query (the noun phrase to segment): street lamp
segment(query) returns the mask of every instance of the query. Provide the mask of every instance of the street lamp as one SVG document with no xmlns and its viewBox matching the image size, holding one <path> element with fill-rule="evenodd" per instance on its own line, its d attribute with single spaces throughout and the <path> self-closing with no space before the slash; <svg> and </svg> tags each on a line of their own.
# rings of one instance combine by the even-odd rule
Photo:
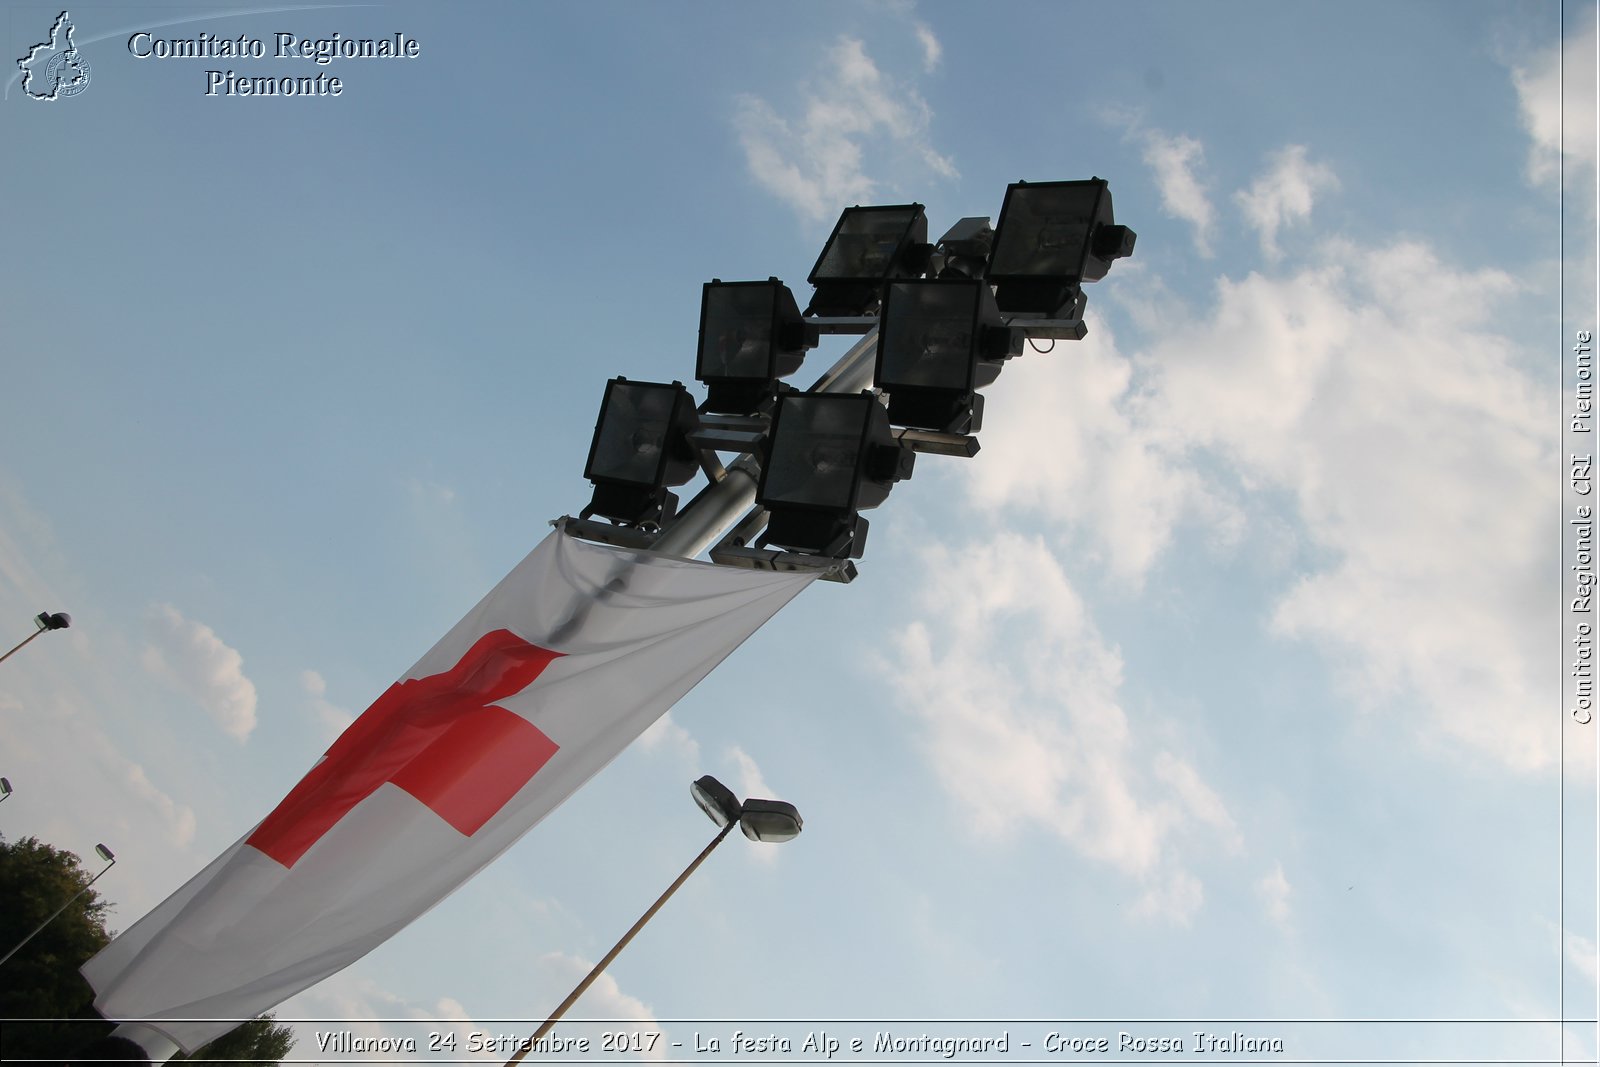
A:
<svg viewBox="0 0 1600 1067">
<path fill-rule="evenodd" d="M 7 777 L 0 776 L 0 803 L 9 798 L 13 791 L 13 788 Z"/>
<path fill-rule="evenodd" d="M 696 803 L 721 829 L 712 840 L 557 1007 L 548 1018 L 519 1048 L 503 1067 L 513 1067 L 527 1055 L 654 915 L 721 842 L 736 824 L 750 840 L 775 843 L 791 840 L 800 833 L 803 823 L 796 807 L 784 801 L 747 799 L 741 804 L 730 789 L 708 774 L 691 783 L 691 793 Z"/>
<path fill-rule="evenodd" d="M 34 621 L 37 628 L 35 632 L 0 657 L 0 662 L 4 661 L 42 633 L 51 630 L 64 629 L 70 626 L 71 616 L 64 612 L 47 613 L 41 612 Z"/>
<path fill-rule="evenodd" d="M 105 844 L 101 843 L 95 845 L 95 850 L 102 860 L 107 861 L 107 865 L 84 886 L 64 903 L 0 959 L 0 966 L 5 963 L 30 941 L 41 932 L 70 905 L 90 889 L 96 881 L 108 871 L 116 862 L 114 854 Z"/>
</svg>

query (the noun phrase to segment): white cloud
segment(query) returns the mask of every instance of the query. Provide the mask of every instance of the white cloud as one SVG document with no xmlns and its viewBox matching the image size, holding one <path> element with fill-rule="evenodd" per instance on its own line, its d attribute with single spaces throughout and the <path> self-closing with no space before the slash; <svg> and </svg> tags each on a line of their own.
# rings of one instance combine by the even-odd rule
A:
<svg viewBox="0 0 1600 1067">
<path fill-rule="evenodd" d="M 1171 539 L 1175 525 L 1188 514 L 1203 513 L 1224 539 L 1240 520 L 1223 498 L 1205 488 L 1198 475 L 1155 447 L 1149 430 L 1135 424 L 1132 410 L 1134 365 L 1118 351 L 1112 331 L 1091 311 L 1088 334 L 1081 342 L 1058 341 L 1048 352 L 1028 351 L 987 390 L 989 410 L 995 413 L 982 430 L 982 452 L 958 470 L 976 507 L 994 512 L 1031 513 L 1046 519 L 1062 539 L 1082 531 L 1092 541 L 1090 552 L 1116 579 L 1137 586 Z"/>
<path fill-rule="evenodd" d="M 1494 330 L 1495 312 L 1520 291 L 1507 272 L 1458 267 L 1415 240 L 1376 247 L 1324 240 L 1297 271 L 1219 278 L 1214 297 L 1200 314 L 1162 290 L 1159 280 L 1125 271 L 1117 299 L 1129 303 L 1153 344 L 1129 357 L 1091 311 L 1089 336 L 1048 353 L 1028 352 L 989 389 L 991 417 L 979 456 L 959 469 L 973 504 L 988 513 L 1047 519 L 1052 542 L 1136 587 L 1169 551 L 1180 523 L 1207 532 L 1214 548 L 1248 542 L 1264 564 L 1292 565 L 1265 621 L 1282 637 L 1310 643 L 1333 664 L 1360 708 L 1384 706 L 1411 717 L 1416 733 L 1523 771 L 1554 767 L 1559 738 L 1531 709 L 1554 706 L 1558 677 L 1543 666 L 1555 659 L 1538 590 L 1548 588 L 1557 536 L 1541 487 L 1556 464 L 1547 411 L 1527 370 L 1534 358 Z"/>
<path fill-rule="evenodd" d="M 1212 829 L 1232 848 L 1238 833 L 1217 795 L 1183 762 L 1136 739 L 1117 700 L 1122 668 L 1120 656 L 1100 639 L 1078 595 L 1043 542 L 1006 531 L 977 546 L 930 548 L 924 556 L 927 575 L 920 619 L 895 636 L 896 657 L 888 669 L 908 711 L 918 720 L 921 745 L 937 777 L 977 833 L 992 837 L 1040 829 L 1137 882 L 1142 893 L 1134 913 L 1187 923 L 1204 900 L 1200 882 L 1183 868 L 1173 849 L 1174 831 Z"/>
<path fill-rule="evenodd" d="M 751 798 L 766 799 L 784 799 L 773 791 L 755 760 L 737 745 L 730 745 L 727 750 L 727 756 L 734 765 L 737 784 L 734 788 L 735 794 L 742 800 Z M 770 866 L 777 862 L 782 849 L 766 844 L 759 847 L 742 850 L 744 854 L 759 862 Z"/>
<path fill-rule="evenodd" d="M 1132 910 L 1136 916 L 1163 919 L 1180 924 L 1187 924 L 1200 911 L 1204 897 L 1202 882 L 1188 871 L 1176 870 L 1167 873 L 1157 884 L 1152 886 L 1136 900 Z"/>
<path fill-rule="evenodd" d="M 1257 891 L 1261 898 L 1267 914 L 1275 922 L 1281 925 L 1287 924 L 1290 914 L 1290 898 L 1292 890 L 1280 862 L 1274 865 L 1273 869 L 1256 883 Z"/>
<path fill-rule="evenodd" d="M 257 694 L 255 686 L 243 672 L 242 659 L 238 651 L 223 642 L 210 627 L 186 618 L 171 604 L 160 604 L 152 608 L 150 624 L 153 642 L 146 647 L 142 662 L 150 672 L 171 682 L 200 705 L 227 734 L 242 742 L 246 740 L 256 725 Z"/>
<path fill-rule="evenodd" d="M 676 753 L 690 764 L 698 765 L 700 759 L 698 743 L 689 731 L 666 713 L 648 727 L 639 737 L 639 743 L 647 750 L 662 750 Z"/>
<path fill-rule="evenodd" d="M 872 150 L 871 170 L 925 182 L 928 173 L 951 178 L 957 174 L 951 161 L 933 149 L 928 137 L 932 111 L 914 88 L 897 82 L 879 69 L 858 39 L 842 36 L 830 50 L 817 87 L 806 95 L 800 118 L 787 120 L 763 99 L 745 94 L 738 99 L 735 123 L 751 174 L 761 185 L 813 221 L 834 218 L 843 207 L 872 201 L 883 178 L 868 176 L 867 151 Z"/>
<path fill-rule="evenodd" d="M 938 68 L 942 60 L 942 46 L 928 25 L 918 20 L 912 27 L 923 50 L 924 62 L 924 71 L 931 73 Z"/>
<path fill-rule="evenodd" d="M 174 846 L 187 847 L 194 842 L 197 826 L 194 811 L 187 805 L 177 803 L 174 799 L 151 782 L 145 769 L 117 753 L 107 745 L 100 754 L 103 761 L 114 769 L 125 785 L 136 798 L 155 810 L 166 827 L 168 839 Z M 104 735 L 95 735 L 102 740 Z"/>
<path fill-rule="evenodd" d="M 1569 183 L 1592 188 L 1597 159 L 1597 100 L 1595 91 L 1596 23 L 1594 9 L 1589 7 L 1563 41 L 1542 50 L 1529 61 L 1512 66 L 1512 79 L 1518 94 L 1523 123 L 1533 143 L 1528 160 L 1528 175 L 1533 182 L 1553 185 L 1559 182 L 1565 156 Z M 1593 205 L 1584 201 L 1583 208 L 1592 211 Z"/>
<path fill-rule="evenodd" d="M 610 973 L 602 972 L 567 1013 L 571 1019 L 596 1020 L 611 1020 L 630 1023 L 630 1029 L 659 1030 L 653 1011 L 639 999 L 623 992 Z M 555 972 L 565 986 L 573 987 L 593 968 L 593 963 L 558 951 L 541 955 L 537 961 L 541 969 Z M 642 1060 L 658 1061 L 667 1059 L 666 1040 L 661 1040 L 648 1050 L 638 1054 Z M 570 1023 L 563 1026 L 563 1032 L 581 1031 L 583 1025 Z"/>
<path fill-rule="evenodd" d="M 776 796 L 766 781 L 756 761 L 740 747 L 735 745 L 728 748 L 728 756 L 735 763 L 739 783 L 736 791 L 741 799 L 753 797 L 764 799 L 776 799 Z"/>
<path fill-rule="evenodd" d="M 153 783 L 146 768 L 123 753 L 75 702 L 75 695 L 22 701 L 0 692 L 0 724 L 7 739 L 8 770 L 19 791 L 52 815 L 43 835 L 67 840 L 73 826 L 88 822 L 101 827 L 106 840 L 116 851 L 161 849 L 164 856 L 193 844 L 197 829 L 196 812 Z M 63 765 L 73 768 L 68 776 L 59 774 Z"/>
<path fill-rule="evenodd" d="M 1314 643 L 1340 665 L 1349 690 L 1371 706 L 1405 694 L 1394 706 L 1427 709 L 1418 725 L 1522 771 L 1553 766 L 1558 738 L 1533 712 L 1557 699 L 1540 591 L 1553 568 L 1553 530 L 1540 486 L 1555 463 L 1546 414 L 1515 346 L 1492 331 L 1490 315 L 1516 285 L 1506 273 L 1456 269 L 1416 242 L 1371 249 L 1328 241 L 1315 264 L 1288 277 L 1223 279 L 1207 320 L 1172 308 L 1169 333 L 1147 356 L 1153 379 L 1131 416 L 1168 456 L 1210 450 L 1235 467 L 1250 492 L 1288 493 L 1311 546 L 1324 557 L 1296 577 L 1277 603 L 1271 622 L 1280 634 Z"/>
<path fill-rule="evenodd" d="M 1278 232 L 1284 226 L 1309 219 L 1317 194 L 1338 188 L 1338 181 L 1332 170 L 1324 164 L 1308 162 L 1306 146 L 1290 145 L 1275 154 L 1269 171 L 1257 179 L 1248 190 L 1240 191 L 1236 198 L 1248 222 L 1259 231 L 1263 255 L 1275 262 L 1282 254 L 1277 243 Z"/>
<path fill-rule="evenodd" d="M 412 477 L 404 480 L 403 484 L 413 503 L 423 507 L 438 507 L 452 505 L 456 499 L 455 490 L 447 485 L 423 479 Z"/>
<path fill-rule="evenodd" d="M 1194 241 L 1198 253 L 1209 258 L 1212 254 L 1211 238 L 1215 220 L 1215 211 L 1195 171 L 1195 167 L 1203 162 L 1204 151 L 1200 141 L 1186 136 L 1170 136 L 1151 130 L 1144 135 L 1145 145 L 1143 159 L 1154 170 L 1164 209 L 1171 215 L 1188 222 L 1194 227 Z"/>
<path fill-rule="evenodd" d="M 1167 752 L 1159 752 L 1156 757 L 1152 769 L 1155 776 L 1168 785 L 1181 801 L 1184 809 L 1197 821 L 1212 827 L 1229 851 L 1237 853 L 1243 849 L 1243 840 L 1238 828 L 1221 799 L 1203 780 L 1191 764 Z"/>
<path fill-rule="evenodd" d="M 338 973 L 290 999 L 274 1013 L 296 1032 L 295 1054 L 309 1062 L 373 1062 L 372 1051 L 343 1052 L 337 1043 L 329 1043 L 348 1035 L 351 1048 L 375 1048 L 378 1041 L 414 1042 L 419 1054 L 448 1052 L 452 1058 L 502 1063 L 508 1054 L 480 1048 L 472 1051 L 471 1034 L 484 1032 L 458 1000 L 444 996 L 430 1004 L 419 1005 L 365 977 L 357 969 Z"/>
<path fill-rule="evenodd" d="M 1566 956 L 1570 963 L 1593 984 L 1600 982 L 1600 963 L 1597 959 L 1597 947 L 1596 942 L 1577 934 L 1567 931 L 1564 938 Z"/>
<path fill-rule="evenodd" d="M 319 734 L 326 743 L 331 744 L 354 720 L 355 716 L 348 710 L 332 703 L 326 699 L 326 680 L 315 670 L 304 670 L 301 674 L 302 687 L 311 698 L 311 707 L 319 727 Z"/>
</svg>

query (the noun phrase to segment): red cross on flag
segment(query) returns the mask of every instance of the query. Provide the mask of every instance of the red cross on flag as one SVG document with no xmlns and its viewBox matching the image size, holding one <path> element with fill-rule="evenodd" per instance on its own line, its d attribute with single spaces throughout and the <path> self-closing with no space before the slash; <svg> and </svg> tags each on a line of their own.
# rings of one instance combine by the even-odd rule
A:
<svg viewBox="0 0 1600 1067">
<path fill-rule="evenodd" d="M 231 1028 L 234 1020 L 251 1018 L 359 959 L 461 885 L 579 788 L 813 579 L 813 575 L 739 570 L 591 545 L 555 531 L 402 678 L 370 705 L 264 821 L 82 967 L 102 1015 L 117 1021 L 144 1021 L 190 1052 Z"/>
</svg>

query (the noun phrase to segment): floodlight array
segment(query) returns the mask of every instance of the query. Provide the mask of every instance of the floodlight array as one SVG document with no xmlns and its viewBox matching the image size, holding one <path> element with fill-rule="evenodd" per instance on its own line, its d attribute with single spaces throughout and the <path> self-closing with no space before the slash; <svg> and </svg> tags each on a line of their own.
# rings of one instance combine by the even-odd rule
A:
<svg viewBox="0 0 1600 1067">
<path fill-rule="evenodd" d="M 931 245 L 922 204 L 852 207 L 842 213 L 807 279 L 815 291 L 803 314 L 789 288 L 774 276 L 761 281 L 710 281 L 703 286 L 695 375 L 708 394 L 699 407 L 683 384 L 609 381 L 584 472 L 595 491 L 576 532 L 647 548 L 675 519 L 677 499 L 667 488 L 685 484 L 699 467 L 716 487 L 733 469 L 754 480 L 754 509 L 712 554 L 715 560 L 755 566 L 816 566 L 836 572 L 862 554 L 868 524 L 858 513 L 881 504 L 895 483 L 911 476 L 915 451 L 971 456 L 984 418 L 982 388 L 995 380 L 1005 362 L 1021 353 L 1025 337 L 1081 338 L 1084 283 L 1103 278 L 1112 262 L 1133 252 L 1134 232 L 1114 222 L 1108 183 L 1095 179 L 1009 185 L 997 224 L 982 217 L 963 218 Z M 872 333 L 806 392 L 786 384 L 824 333 Z M 868 379 L 845 364 L 872 357 L 871 390 L 857 391 Z M 724 469 L 718 452 L 737 452 L 739 460 Z"/>
</svg>

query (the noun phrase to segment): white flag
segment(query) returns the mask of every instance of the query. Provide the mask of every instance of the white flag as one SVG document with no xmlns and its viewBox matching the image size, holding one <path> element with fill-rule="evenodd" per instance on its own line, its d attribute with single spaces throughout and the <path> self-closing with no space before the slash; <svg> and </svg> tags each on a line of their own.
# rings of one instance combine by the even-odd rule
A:
<svg viewBox="0 0 1600 1067">
<path fill-rule="evenodd" d="M 117 1021 L 145 1021 L 189 1052 L 228 1030 L 239 1020 L 255 1016 L 360 958 L 460 886 L 587 781 L 814 578 L 814 574 L 739 570 L 597 546 L 554 532 L 350 727 L 267 819 L 82 967 L 102 1015 Z"/>
</svg>

